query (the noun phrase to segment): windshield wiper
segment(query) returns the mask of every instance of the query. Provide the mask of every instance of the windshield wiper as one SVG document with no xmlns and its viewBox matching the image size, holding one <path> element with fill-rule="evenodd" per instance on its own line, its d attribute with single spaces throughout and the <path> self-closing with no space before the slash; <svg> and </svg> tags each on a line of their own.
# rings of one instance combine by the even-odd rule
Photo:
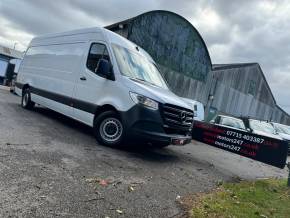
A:
<svg viewBox="0 0 290 218">
<path fill-rule="evenodd" d="M 143 79 L 137 78 L 133 77 L 135 78 L 131 77 L 130 78 L 130 79 L 140 81 L 149 83 L 149 82 Z"/>
<path fill-rule="evenodd" d="M 147 81 L 143 79 L 134 77 L 135 78 L 131 77 L 128 77 L 132 80 L 135 81 L 139 81 L 147 83 L 157 87 L 159 87 L 153 83 Z"/>
</svg>

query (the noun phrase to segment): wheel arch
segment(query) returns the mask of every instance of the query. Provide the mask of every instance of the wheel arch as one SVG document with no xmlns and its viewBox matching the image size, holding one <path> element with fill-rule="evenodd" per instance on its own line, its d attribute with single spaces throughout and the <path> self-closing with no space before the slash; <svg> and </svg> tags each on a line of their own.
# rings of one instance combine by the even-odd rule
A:
<svg viewBox="0 0 290 218">
<path fill-rule="evenodd" d="M 119 145 L 125 140 L 126 136 L 126 134 L 121 116 L 121 113 L 113 106 L 109 104 L 106 104 L 99 107 L 98 108 L 95 114 L 93 128 L 94 134 L 96 137 L 98 142 L 99 142 L 102 144 L 112 146 Z M 121 122 L 122 128 L 121 136 L 116 139 L 118 141 L 108 141 L 107 139 L 103 138 L 102 134 L 100 131 L 101 124 L 104 119 L 108 118 L 107 116 L 113 115 L 114 113 L 114 117 L 118 119 Z M 103 114 L 106 113 L 107 111 L 107 114 Z"/>
<path fill-rule="evenodd" d="M 23 85 L 22 90 L 22 94 L 23 96 L 23 91 L 28 88 L 30 88 L 30 85 L 27 83 Z"/>
<path fill-rule="evenodd" d="M 113 105 L 109 104 L 105 104 L 105 105 L 100 106 L 96 109 L 94 119 L 94 124 L 95 126 L 95 122 L 97 117 L 104 112 L 109 111 L 114 111 L 120 118 L 120 113 Z"/>
</svg>

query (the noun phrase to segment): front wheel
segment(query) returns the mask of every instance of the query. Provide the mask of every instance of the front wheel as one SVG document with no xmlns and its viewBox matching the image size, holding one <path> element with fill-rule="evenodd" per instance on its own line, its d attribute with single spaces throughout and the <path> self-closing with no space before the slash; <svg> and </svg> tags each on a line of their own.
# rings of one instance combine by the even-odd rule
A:
<svg viewBox="0 0 290 218">
<path fill-rule="evenodd" d="M 32 109 L 34 107 L 35 103 L 31 101 L 31 97 L 30 90 L 29 88 L 26 88 L 23 90 L 21 102 L 21 106 L 26 109 Z"/>
<path fill-rule="evenodd" d="M 124 128 L 122 123 L 121 120 L 116 112 L 112 111 L 106 111 L 97 116 L 94 123 L 94 133 L 99 143 L 110 146 L 115 146 L 119 145 L 123 142 L 124 136 Z"/>
</svg>

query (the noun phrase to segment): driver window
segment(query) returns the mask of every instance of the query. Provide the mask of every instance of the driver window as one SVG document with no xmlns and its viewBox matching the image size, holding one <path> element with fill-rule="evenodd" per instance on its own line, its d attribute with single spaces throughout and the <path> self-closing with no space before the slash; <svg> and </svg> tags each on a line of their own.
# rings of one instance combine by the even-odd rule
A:
<svg viewBox="0 0 290 218">
<path fill-rule="evenodd" d="M 103 44 L 97 43 L 93 43 L 90 49 L 90 51 L 88 57 L 87 64 L 87 68 L 93 72 L 95 72 L 95 71 L 98 66 L 99 60 L 101 59 L 105 59 L 109 61 L 110 61 L 109 54 L 107 49 L 105 45 Z"/>
</svg>

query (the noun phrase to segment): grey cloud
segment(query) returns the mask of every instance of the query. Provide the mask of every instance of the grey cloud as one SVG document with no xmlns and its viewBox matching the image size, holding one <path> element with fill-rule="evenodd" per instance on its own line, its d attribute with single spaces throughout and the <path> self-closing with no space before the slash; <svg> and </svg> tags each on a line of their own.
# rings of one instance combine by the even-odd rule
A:
<svg viewBox="0 0 290 218">
<path fill-rule="evenodd" d="M 82 0 L 84 1 L 76 0 L 71 0 L 70 2 L 73 7 L 77 10 L 80 10 L 88 14 L 92 17 L 98 17 L 106 24 L 108 24 L 132 17 L 144 12 L 144 8 L 146 10 L 153 10 L 154 8 L 154 1 L 139 1 L 138 4 L 134 4 L 135 1 L 130 0 L 116 1 L 112 0 L 108 0 L 104 2 L 101 4 L 96 1 L 92 0 Z"/>
<path fill-rule="evenodd" d="M 49 3 L 44 6 L 37 4 L 33 1 L 17 1 L 6 1 L 6 5 L 4 3 L 0 9 L 1 15 L 11 22 L 14 27 L 25 31 L 34 34 L 41 34 L 47 32 L 47 30 L 53 29 L 54 27 L 57 28 L 57 20 L 61 19 L 55 10 L 49 11 Z M 21 10 L 18 9 L 21 8 Z"/>
</svg>

